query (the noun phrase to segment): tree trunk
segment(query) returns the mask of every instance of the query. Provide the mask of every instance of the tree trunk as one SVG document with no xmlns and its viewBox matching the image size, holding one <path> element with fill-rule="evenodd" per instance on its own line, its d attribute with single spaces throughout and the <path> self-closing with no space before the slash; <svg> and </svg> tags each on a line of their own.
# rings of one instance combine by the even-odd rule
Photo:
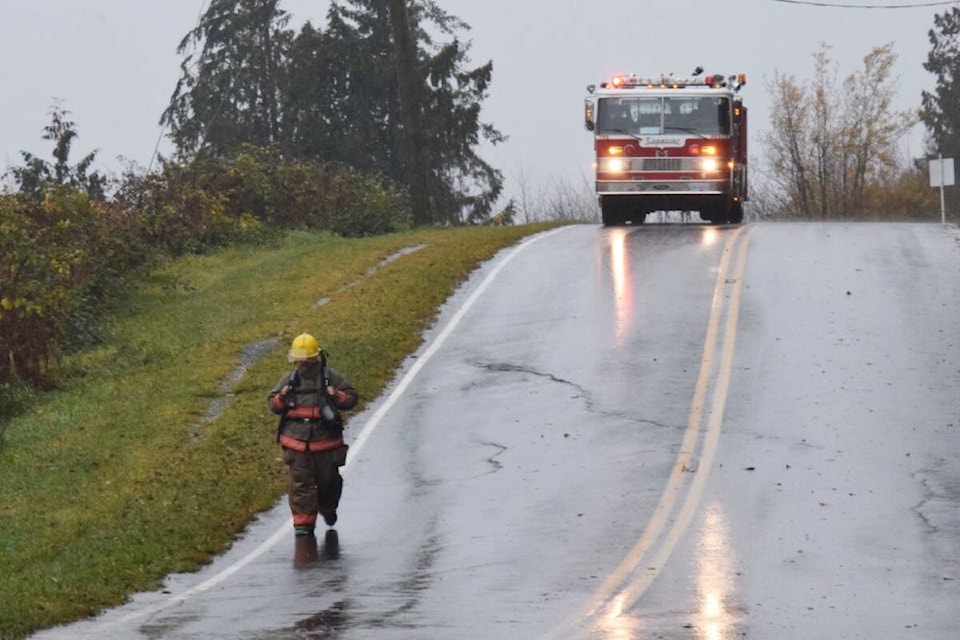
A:
<svg viewBox="0 0 960 640">
<path fill-rule="evenodd" d="M 406 0 L 390 0 L 389 4 L 395 54 L 404 143 L 406 150 L 405 166 L 413 211 L 413 220 L 417 225 L 431 224 L 435 219 L 428 191 L 428 169 L 426 142 L 421 122 L 420 95 L 416 65 L 416 48 L 412 36 L 409 23 Z"/>
</svg>

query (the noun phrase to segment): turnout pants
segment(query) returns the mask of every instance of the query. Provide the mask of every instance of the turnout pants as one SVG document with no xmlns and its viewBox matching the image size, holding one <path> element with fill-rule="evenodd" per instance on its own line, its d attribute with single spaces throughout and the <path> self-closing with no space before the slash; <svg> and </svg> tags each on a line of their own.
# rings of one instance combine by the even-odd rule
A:
<svg viewBox="0 0 960 640">
<path fill-rule="evenodd" d="M 318 513 L 328 513 L 336 511 L 342 494 L 343 480 L 338 469 L 345 461 L 346 446 L 336 449 L 313 452 L 307 451 L 302 452 L 283 448 L 283 459 L 288 468 L 288 499 L 295 526 L 310 526 L 315 525 Z"/>
</svg>

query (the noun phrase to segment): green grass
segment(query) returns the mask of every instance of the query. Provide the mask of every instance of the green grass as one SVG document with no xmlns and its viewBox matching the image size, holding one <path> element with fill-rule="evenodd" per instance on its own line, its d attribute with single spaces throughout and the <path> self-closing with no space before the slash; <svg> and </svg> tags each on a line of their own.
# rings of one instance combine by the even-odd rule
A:
<svg viewBox="0 0 960 640">
<path fill-rule="evenodd" d="M 346 239 L 306 232 L 288 233 L 277 247 L 232 249 L 213 255 L 182 259 L 162 268 L 118 306 L 104 345 L 64 360 L 67 377 L 59 390 L 33 397 L 28 412 L 7 425 L 0 457 L 0 638 L 19 638 L 42 628 L 79 619 L 120 603 L 133 592 L 158 588 L 167 573 L 193 570 L 223 551 L 257 512 L 270 508 L 284 491 L 283 469 L 273 437 L 275 418 L 266 408 L 266 393 L 289 366 L 284 355 L 291 338 L 304 330 L 315 334 L 337 368 L 359 389 L 362 403 L 376 398 L 407 355 L 417 348 L 440 306 L 477 265 L 526 236 L 555 225 L 427 230 L 363 239 Z M 203 420 L 213 400 L 224 397 L 223 381 L 238 367 L 242 346 L 272 337 L 280 341 L 271 354 L 253 363 L 231 391 L 235 395 L 223 413 L 211 421 Z M 400 249 L 418 245 L 425 247 L 369 272 Z M 314 304 L 329 295 L 328 304 Z"/>
</svg>

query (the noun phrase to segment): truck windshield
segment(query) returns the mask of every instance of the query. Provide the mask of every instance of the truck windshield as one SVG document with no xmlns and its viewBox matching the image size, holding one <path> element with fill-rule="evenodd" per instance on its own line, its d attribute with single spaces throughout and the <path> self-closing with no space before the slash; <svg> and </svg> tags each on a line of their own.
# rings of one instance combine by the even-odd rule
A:
<svg viewBox="0 0 960 640">
<path fill-rule="evenodd" d="M 597 133 L 624 133 L 630 135 L 655 135 L 677 133 L 687 133 L 699 136 L 729 135 L 731 126 L 729 97 L 721 96 L 686 96 L 682 97 L 607 97 L 599 100 Z"/>
</svg>

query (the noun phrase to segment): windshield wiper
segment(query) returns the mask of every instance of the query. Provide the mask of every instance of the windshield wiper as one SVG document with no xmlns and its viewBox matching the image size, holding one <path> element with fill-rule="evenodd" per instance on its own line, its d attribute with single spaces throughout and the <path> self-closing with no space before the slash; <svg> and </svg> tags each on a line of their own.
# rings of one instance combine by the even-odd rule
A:
<svg viewBox="0 0 960 640">
<path fill-rule="evenodd" d="M 639 141 L 643 140 L 640 135 L 634 133 L 623 129 L 605 129 L 599 133 L 618 133 L 630 136 Z"/>
<path fill-rule="evenodd" d="M 707 139 L 706 135 L 694 129 L 690 128 L 678 127 L 670 126 L 666 126 L 664 131 L 679 131 L 692 134 L 697 136 L 702 139 Z"/>
</svg>

